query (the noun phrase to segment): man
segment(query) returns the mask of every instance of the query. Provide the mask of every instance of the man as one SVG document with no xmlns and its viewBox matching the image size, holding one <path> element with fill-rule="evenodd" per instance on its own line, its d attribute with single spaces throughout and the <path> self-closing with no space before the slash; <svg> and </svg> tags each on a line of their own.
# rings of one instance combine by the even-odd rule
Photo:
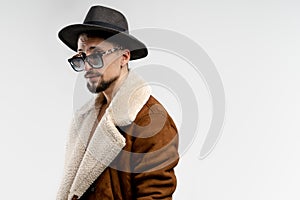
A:
<svg viewBox="0 0 300 200">
<path fill-rule="evenodd" d="M 130 200 L 171 199 L 176 187 L 176 180 L 174 169 L 178 162 L 178 138 L 176 126 L 161 104 L 151 95 L 150 87 L 136 74 L 128 68 L 129 60 L 139 59 L 147 56 L 147 48 L 143 43 L 128 33 L 128 27 L 126 19 L 120 12 L 106 7 L 94 6 L 89 10 L 83 24 L 68 25 L 59 32 L 59 38 L 69 47 L 78 53 L 68 60 L 75 71 L 84 73 L 89 91 L 96 94 L 94 98 L 86 104 L 75 113 L 67 143 L 64 173 L 62 182 L 58 192 L 57 199 L 62 200 L 70 199 L 91 200 Z"/>
</svg>

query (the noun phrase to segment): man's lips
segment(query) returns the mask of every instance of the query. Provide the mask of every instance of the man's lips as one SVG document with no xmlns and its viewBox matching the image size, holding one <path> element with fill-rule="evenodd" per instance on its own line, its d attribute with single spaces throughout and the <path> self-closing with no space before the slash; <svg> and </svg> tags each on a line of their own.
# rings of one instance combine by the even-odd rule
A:
<svg viewBox="0 0 300 200">
<path fill-rule="evenodd" d="M 89 77 L 89 79 L 92 78 L 98 77 L 102 75 L 98 74 L 96 74 L 92 73 L 94 74 L 91 73 L 89 74 L 85 74 L 84 77 L 88 79 Z"/>
<path fill-rule="evenodd" d="M 88 75 L 90 76 L 85 76 L 85 78 L 92 78 L 99 77 L 99 75 Z"/>
</svg>

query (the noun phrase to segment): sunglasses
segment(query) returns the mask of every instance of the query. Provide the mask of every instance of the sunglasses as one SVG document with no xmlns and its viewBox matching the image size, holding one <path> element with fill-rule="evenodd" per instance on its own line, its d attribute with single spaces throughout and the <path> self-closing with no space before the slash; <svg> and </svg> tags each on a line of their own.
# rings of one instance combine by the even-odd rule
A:
<svg viewBox="0 0 300 200">
<path fill-rule="evenodd" d="M 97 69 L 102 68 L 103 66 L 103 56 L 106 55 L 110 54 L 118 50 L 122 50 L 124 48 L 120 47 L 116 47 L 103 52 L 96 52 L 91 54 L 87 56 L 86 55 L 85 53 L 81 53 L 76 55 L 69 59 L 68 60 L 68 61 L 73 69 L 77 72 L 80 72 L 84 70 L 85 62 L 87 62 L 92 68 Z"/>
</svg>

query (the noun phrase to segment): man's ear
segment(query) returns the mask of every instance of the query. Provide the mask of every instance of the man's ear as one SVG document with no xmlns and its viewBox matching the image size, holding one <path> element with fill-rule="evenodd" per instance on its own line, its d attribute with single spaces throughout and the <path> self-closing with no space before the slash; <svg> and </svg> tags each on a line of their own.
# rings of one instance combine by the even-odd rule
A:
<svg viewBox="0 0 300 200">
<path fill-rule="evenodd" d="M 130 58 L 131 54 L 130 56 L 130 51 L 128 49 L 124 49 L 126 50 L 123 50 L 122 55 L 121 66 L 124 66 L 129 62 Z"/>
</svg>

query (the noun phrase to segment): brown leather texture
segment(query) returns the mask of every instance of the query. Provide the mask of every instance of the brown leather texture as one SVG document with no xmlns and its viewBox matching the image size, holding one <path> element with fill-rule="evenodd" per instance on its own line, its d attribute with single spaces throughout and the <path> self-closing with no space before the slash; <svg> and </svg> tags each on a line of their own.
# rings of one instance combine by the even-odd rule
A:
<svg viewBox="0 0 300 200">
<path fill-rule="evenodd" d="M 126 139 L 126 145 L 110 166 L 106 168 L 103 172 L 83 195 L 79 200 L 150 200 L 155 199 L 168 200 L 172 199 L 172 195 L 176 188 L 176 177 L 174 172 L 174 168 L 177 164 L 179 160 L 178 149 L 178 135 L 176 127 L 173 121 L 164 108 L 154 97 L 150 96 L 150 98 L 140 111 L 135 120 L 131 125 L 124 127 L 117 127 Z"/>
</svg>

